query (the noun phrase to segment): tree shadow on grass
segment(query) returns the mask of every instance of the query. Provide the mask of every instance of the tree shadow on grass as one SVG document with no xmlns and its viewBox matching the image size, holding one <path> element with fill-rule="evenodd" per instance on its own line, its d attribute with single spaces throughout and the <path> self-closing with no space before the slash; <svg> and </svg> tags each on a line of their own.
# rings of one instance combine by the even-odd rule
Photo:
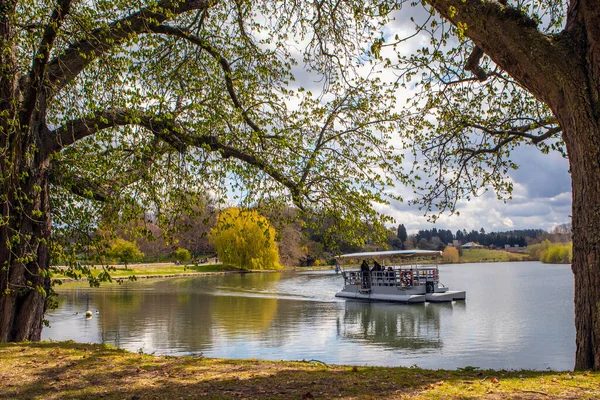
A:
<svg viewBox="0 0 600 400">
<path fill-rule="evenodd" d="M 218 399 L 317 399 L 332 398 L 353 399 L 406 398 L 425 396 L 448 398 L 464 397 L 517 398 L 527 399 L 552 398 L 553 394 L 535 390 L 500 391 L 500 382 L 492 382 L 499 377 L 503 380 L 532 378 L 550 381 L 558 373 L 523 371 L 481 371 L 470 369 L 455 371 L 433 371 L 414 368 L 380 368 L 325 365 L 321 363 L 260 361 L 256 360 L 224 360 L 187 357 L 158 357 L 133 353 L 100 345 L 67 342 L 55 343 L 47 343 L 0 345 L 0 354 L 6 369 L 0 369 L 0 399 L 62 398 L 145 399 L 195 398 Z M 573 385 L 573 392 L 564 392 L 555 398 L 589 398 L 595 394 Z M 598 388 L 598 376 L 594 374 L 596 388 Z"/>
</svg>

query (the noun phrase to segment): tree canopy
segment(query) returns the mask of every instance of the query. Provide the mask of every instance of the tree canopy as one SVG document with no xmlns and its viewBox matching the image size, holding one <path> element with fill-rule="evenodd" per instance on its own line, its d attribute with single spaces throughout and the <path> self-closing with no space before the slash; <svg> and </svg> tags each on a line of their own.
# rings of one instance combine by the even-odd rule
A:
<svg viewBox="0 0 600 400">
<path fill-rule="evenodd" d="M 261 203 L 293 201 L 307 212 L 324 211 L 334 220 L 333 230 L 358 239 L 374 232 L 384 235 L 383 218 L 374 207 L 385 200 L 387 186 L 408 180 L 400 170 L 402 157 L 390 143 L 390 134 L 399 128 L 415 156 L 414 172 L 420 204 L 433 213 L 454 209 L 458 199 L 472 197 L 491 185 L 501 197 L 511 194 L 512 184 L 505 174 L 516 166 L 509 156 L 516 145 L 533 144 L 543 151 L 558 150 L 568 155 L 573 183 L 573 270 L 576 275 L 577 368 L 600 368 L 600 309 L 600 242 L 600 111 L 600 0 L 534 1 L 426 0 L 422 3 L 324 0 L 316 3 L 298 0 L 213 2 L 205 0 L 150 0 L 135 4 L 121 0 L 99 2 L 0 0 L 0 174 L 2 213 L 0 224 L 0 261 L 9 273 L 0 276 L 0 341 L 39 337 L 40 326 L 25 328 L 42 319 L 44 292 L 48 286 L 49 240 L 69 236 L 68 246 L 85 244 L 90 231 L 153 208 L 166 224 L 186 209 L 188 193 L 201 190 Z M 411 13 L 414 30 L 405 37 L 389 35 L 396 11 Z M 394 115 L 393 95 L 399 87 L 414 89 L 406 114 Z M 320 83 L 319 94 L 311 92 L 312 77 L 293 85 L 300 62 Z M 390 86 L 376 74 L 375 60 L 396 71 Z M 67 229 L 78 234 L 51 235 L 51 211 L 56 233 Z M 15 317 L 22 308 L 26 317 Z"/>
<path fill-rule="evenodd" d="M 388 143 L 390 133 L 398 128 L 393 112 L 393 97 L 374 82 L 346 72 L 349 82 L 334 77 L 340 67 L 319 51 L 339 46 L 339 51 L 356 51 L 369 37 L 360 32 L 372 29 L 380 18 L 369 8 L 347 21 L 349 5 L 335 11 L 327 5 L 306 14 L 301 3 L 265 2 L 150 1 L 140 6 L 125 2 L 100 3 L 96 6 L 72 4 L 57 35 L 47 64 L 48 76 L 56 81 L 60 89 L 53 91 L 47 107 L 47 123 L 51 128 L 47 136 L 56 141 L 52 164 L 53 199 L 78 212 L 65 212 L 62 207 L 54 210 L 54 225 L 69 227 L 85 222 L 94 225 L 100 217 L 105 224 L 152 209 L 164 226 L 189 207 L 189 192 L 208 191 L 218 198 L 234 195 L 241 202 L 294 202 L 308 211 L 313 208 L 326 209 L 348 228 L 367 221 L 385 221 L 370 208 L 367 202 L 383 200 L 379 190 L 399 176 L 399 168 L 392 166 L 398 157 Z M 326 79 L 326 98 L 303 88 L 311 82 L 294 82 L 297 62 L 306 62 L 314 75 Z M 291 54 L 289 37 L 305 40 L 307 47 L 301 54 Z M 33 31 L 14 38 L 34 45 Z M 315 21 L 316 13 L 327 13 L 332 21 Z M 22 53 L 23 70 L 32 52 Z M 23 10 L 23 20 L 40 17 Z M 345 66 L 361 64 L 349 59 L 343 61 Z M 333 35 L 334 23 L 345 28 Z M 349 202 L 353 207 L 338 207 Z"/>
<path fill-rule="evenodd" d="M 577 350 L 575 369 L 600 368 L 600 346 L 595 338 L 600 337 L 600 292 L 596 289 L 600 283 L 600 192 L 598 183 L 600 176 L 600 27 L 599 0 L 539 1 L 426 0 L 422 3 L 427 13 L 411 12 L 414 31 L 404 37 L 382 37 L 374 44 L 373 55 L 397 70 L 399 85 L 413 90 L 406 116 L 405 143 L 411 146 L 415 159 L 414 171 L 418 196 L 415 200 L 434 216 L 446 210 L 454 211 L 458 200 L 478 195 L 491 187 L 500 198 L 509 198 L 514 186 L 507 173 L 517 167 L 510 153 L 520 144 L 534 145 L 544 152 L 555 150 L 569 157 L 573 191 L 573 256 L 572 269 L 575 275 L 575 317 Z M 404 51 L 413 37 L 416 52 Z M 410 3 L 400 1 L 399 7 Z"/>
<path fill-rule="evenodd" d="M 117 238 L 111 245 L 108 254 L 111 257 L 124 264 L 126 269 L 128 264 L 134 261 L 138 261 L 144 257 L 144 254 L 140 251 L 138 246 L 133 242 L 125 240 L 121 238 Z"/>
<path fill-rule="evenodd" d="M 216 225 L 211 231 L 209 237 L 216 249 L 220 260 L 224 263 L 243 268 L 259 270 L 280 269 L 278 248 L 275 240 L 276 232 L 265 217 L 261 215 L 255 210 L 245 210 L 237 208 L 229 208 L 219 214 Z"/>
<path fill-rule="evenodd" d="M 384 217 L 371 205 L 387 201 L 383 189 L 401 177 L 401 156 L 389 142 L 390 134 L 399 128 L 392 91 L 378 84 L 377 75 L 364 76 L 369 68 L 362 54 L 386 19 L 386 7 L 374 1 L 346 2 L 263 1 L 149 0 L 136 3 L 121 0 L 100 2 L 0 0 L 0 198 L 2 213 L 0 219 L 0 341 L 39 339 L 50 286 L 49 267 L 51 257 L 97 250 L 98 229 L 106 233 L 151 211 L 161 228 L 173 227 L 180 216 L 193 210 L 194 195 L 199 192 L 241 203 L 282 204 L 294 203 L 306 213 L 328 214 L 333 222 L 330 229 L 360 242 L 367 236 L 385 237 Z M 301 81 L 294 80 L 307 71 Z"/>
</svg>

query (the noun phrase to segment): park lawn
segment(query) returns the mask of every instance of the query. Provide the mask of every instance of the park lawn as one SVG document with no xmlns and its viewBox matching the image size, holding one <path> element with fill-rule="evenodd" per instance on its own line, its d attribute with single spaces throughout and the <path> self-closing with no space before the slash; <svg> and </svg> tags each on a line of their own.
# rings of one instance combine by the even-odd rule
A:
<svg viewBox="0 0 600 400">
<path fill-rule="evenodd" d="M 462 249 L 462 255 L 459 262 L 504 262 L 528 260 L 529 258 L 528 254 L 512 253 L 501 250 L 479 249 Z"/>
<path fill-rule="evenodd" d="M 127 278 L 131 276 L 150 276 L 154 275 L 158 276 L 179 275 L 203 273 L 230 272 L 241 271 L 241 269 L 227 265 L 219 264 L 205 264 L 196 266 L 192 265 L 186 266 L 181 265 L 177 266 L 170 263 L 168 264 L 145 264 L 141 265 L 135 264 L 129 265 L 126 270 L 122 265 L 116 266 L 116 270 L 109 271 L 112 278 Z M 53 278 L 58 279 L 69 279 L 59 271 L 53 274 Z M 102 267 L 97 267 L 91 270 L 95 277 L 102 271 Z"/>
<path fill-rule="evenodd" d="M 0 343 L 0 399 L 57 399 L 61 398 L 146 399 L 177 399 L 194 398 L 217 399 L 382 399 L 516 399 L 592 399 L 600 397 L 600 372 L 505 371 L 479 370 L 469 367 L 455 371 L 402 368 L 327 365 L 317 360 L 292 362 L 273 361 L 211 359 L 200 356 L 192 357 L 156 356 L 129 352 L 98 344 L 80 344 L 72 342 Z"/>
</svg>

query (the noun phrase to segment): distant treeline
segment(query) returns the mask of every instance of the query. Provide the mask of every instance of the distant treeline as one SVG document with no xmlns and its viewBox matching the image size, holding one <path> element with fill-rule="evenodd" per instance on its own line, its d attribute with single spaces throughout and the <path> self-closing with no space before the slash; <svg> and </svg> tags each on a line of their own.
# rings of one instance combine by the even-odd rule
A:
<svg viewBox="0 0 600 400">
<path fill-rule="evenodd" d="M 570 240 L 570 225 L 564 224 L 554 228 L 551 233 L 540 229 L 528 229 L 486 233 L 483 227 L 478 231 L 474 230 L 468 231 L 464 229 L 458 230 L 454 233 L 450 230 L 439 229 L 435 228 L 423 230 L 419 230 L 417 234 L 413 237 L 409 236 L 407 239 L 406 248 L 412 246 L 419 248 L 440 248 L 456 240 L 463 244 L 470 242 L 474 242 L 484 246 L 506 247 L 506 245 L 524 247 L 530 244 L 540 243 L 544 240 L 548 240 L 552 242 L 566 242 Z M 402 224 L 398 229 L 399 233 L 404 228 Z"/>
<path fill-rule="evenodd" d="M 403 223 L 396 228 L 389 229 L 386 243 L 367 243 L 363 246 L 357 246 L 343 239 L 343 234 L 334 241 L 326 239 L 325 230 L 331 227 L 333 222 L 324 215 L 318 225 L 306 219 L 298 219 L 298 211 L 291 206 L 280 210 L 256 209 L 266 217 L 275 229 L 281 265 L 296 265 L 333 264 L 335 255 L 354 252 L 421 248 L 443 251 L 448 244 L 456 240 L 464 244 L 468 242 L 476 242 L 484 246 L 504 247 L 506 245 L 523 247 L 530 244 L 541 243 L 545 238 L 553 242 L 570 242 L 570 227 L 566 225 L 556 228 L 551 233 L 538 229 L 529 229 L 486 233 L 484 229 L 468 231 L 464 230 L 453 231 L 436 228 L 421 230 L 416 235 L 408 235 Z M 199 259 L 216 256 L 216 250 L 208 239 L 208 234 L 215 224 L 219 212 L 216 205 L 206 198 L 194 213 L 180 215 L 178 219 L 171 221 L 171 231 L 166 235 L 159 226 L 160 220 L 152 215 L 145 215 L 135 227 L 143 229 L 144 235 L 134 236 L 128 233 L 129 229 L 124 229 L 119 235 L 129 240 L 135 240 L 145 256 L 143 261 L 150 262 L 173 260 L 176 249 L 183 248 L 190 252 L 193 259 Z"/>
<path fill-rule="evenodd" d="M 497 247 L 503 247 L 506 245 L 515 246 L 517 245 L 522 247 L 527 245 L 527 238 L 534 238 L 548 233 L 544 230 L 538 229 L 517 230 L 502 232 L 494 232 L 486 233 L 483 228 L 479 231 L 473 230 L 469 232 L 465 230 L 457 230 L 455 234 L 451 230 L 446 230 L 433 228 L 429 230 L 421 230 L 414 236 L 418 244 L 421 239 L 431 240 L 434 237 L 439 237 L 444 244 L 452 243 L 454 239 L 463 243 L 472 242 L 476 242 L 482 245 L 487 246 L 493 245 Z"/>
</svg>

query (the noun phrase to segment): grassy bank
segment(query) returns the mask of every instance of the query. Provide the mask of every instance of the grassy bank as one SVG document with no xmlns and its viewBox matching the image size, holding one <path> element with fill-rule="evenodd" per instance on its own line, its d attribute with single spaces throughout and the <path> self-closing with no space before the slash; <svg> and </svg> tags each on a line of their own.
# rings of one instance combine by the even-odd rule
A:
<svg viewBox="0 0 600 400">
<path fill-rule="evenodd" d="M 463 263 L 486 262 L 507 262 L 528 260 L 530 259 L 527 254 L 513 253 L 502 250 L 478 249 L 463 249 L 459 262 Z"/>
<path fill-rule="evenodd" d="M 171 263 L 162 263 L 160 264 L 131 264 L 126 270 L 123 265 L 115 266 L 115 271 L 110 271 L 111 277 L 115 279 L 126 278 L 133 275 L 137 277 L 147 277 L 178 276 L 191 274 L 208 273 L 215 273 L 236 272 L 245 271 L 238 268 L 227 265 L 219 264 L 205 264 L 196 266 L 192 265 L 186 266 L 181 265 L 177 266 Z M 57 271 L 52 277 L 56 279 L 71 279 Z M 91 270 L 95 277 L 102 271 L 101 267 L 96 268 Z"/>
<path fill-rule="evenodd" d="M 480 371 L 470 368 L 454 371 L 435 371 L 412 368 L 357 367 L 326 365 L 319 362 L 283 362 L 269 361 L 208 359 L 200 357 L 163 357 L 126 352 L 102 345 L 64 343 L 0 344 L 0 399 L 47 399 L 70 398 L 137 399 L 174 399 L 195 398 L 218 399 L 321 399 L 329 398 L 350 399 L 436 399 L 440 398 L 499 399 L 551 399 L 591 399 L 600 397 L 600 373 L 586 373 L 514 371 Z"/>
</svg>

